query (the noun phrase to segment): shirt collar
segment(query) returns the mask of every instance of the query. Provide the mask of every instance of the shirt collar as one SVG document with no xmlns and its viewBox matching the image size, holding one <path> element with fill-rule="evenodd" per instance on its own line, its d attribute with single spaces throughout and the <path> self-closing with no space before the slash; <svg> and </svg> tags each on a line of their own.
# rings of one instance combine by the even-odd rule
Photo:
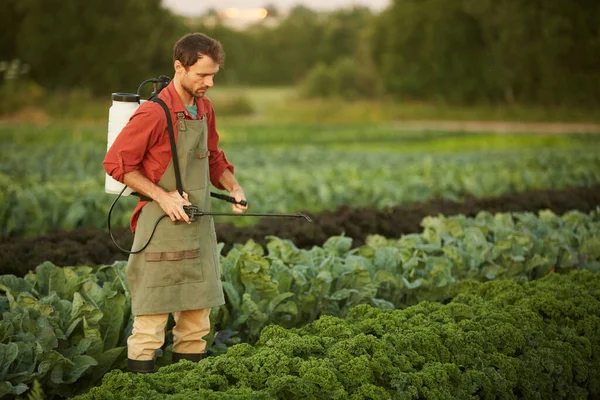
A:
<svg viewBox="0 0 600 400">
<path fill-rule="evenodd" d="M 160 98 L 166 101 L 170 108 L 172 112 L 177 113 L 182 112 L 187 116 L 185 117 L 191 118 L 191 115 L 184 106 L 174 86 L 174 81 L 172 80 L 165 89 L 163 89 L 159 95 Z M 201 103 L 201 99 L 195 99 L 196 107 L 197 105 L 199 116 L 201 113 L 202 108 Z"/>
</svg>

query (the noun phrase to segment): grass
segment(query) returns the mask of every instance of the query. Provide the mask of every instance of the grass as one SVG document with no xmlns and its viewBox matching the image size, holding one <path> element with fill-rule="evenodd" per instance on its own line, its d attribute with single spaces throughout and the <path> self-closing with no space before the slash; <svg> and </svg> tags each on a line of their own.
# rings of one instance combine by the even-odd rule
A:
<svg viewBox="0 0 600 400">
<path fill-rule="evenodd" d="M 217 103 L 228 96 L 244 96 L 249 99 L 255 111 L 255 120 L 279 123 L 331 123 L 336 124 L 370 122 L 413 121 L 479 121 L 581 123 L 600 123 L 600 110 L 593 108 L 586 109 L 517 105 L 494 106 L 490 105 L 460 106 L 412 101 L 394 101 L 387 99 L 356 101 L 351 102 L 340 99 L 301 99 L 295 89 L 291 87 L 263 88 L 239 87 L 214 87 L 210 96 Z"/>
<path fill-rule="evenodd" d="M 459 106 L 409 101 L 393 101 L 384 99 L 350 102 L 339 99 L 321 99 L 311 100 L 301 99 L 293 87 L 237 87 L 217 86 L 208 93 L 218 114 L 228 119 L 247 124 L 264 123 L 287 124 L 292 123 L 325 124 L 376 123 L 406 121 L 474 121 L 592 123 L 600 123 L 600 109 L 574 109 L 566 108 L 517 105 L 489 106 L 485 105 L 473 106 Z M 111 102 L 109 93 L 103 98 L 92 98 L 86 92 L 74 91 L 69 93 L 56 93 L 45 96 L 43 102 L 39 107 L 22 110 L 11 116 L 17 122 L 25 119 L 37 121 L 42 123 L 50 121 L 90 121 L 105 122 Z M 249 116 L 243 106 L 239 116 L 235 116 L 236 108 L 230 109 L 233 100 L 234 107 L 239 105 L 239 100 L 248 104 L 254 112 Z"/>
<path fill-rule="evenodd" d="M 271 121 L 282 122 L 304 121 L 309 122 L 334 123 L 367 122 L 398 121 L 493 121 L 538 123 L 542 122 L 565 123 L 600 123 L 600 111 L 596 109 L 585 110 L 554 107 L 528 106 L 519 105 L 507 106 L 456 106 L 419 102 L 397 102 L 382 100 L 347 102 L 340 99 L 316 100 L 304 100 L 290 97 L 288 101 L 275 104 L 267 110 L 266 118 Z"/>
<path fill-rule="evenodd" d="M 372 124 L 360 123 L 339 125 L 256 123 L 250 124 L 234 119 L 226 119 L 219 127 L 220 145 L 225 151 L 229 149 L 253 147 L 259 149 L 312 147 L 325 148 L 333 150 L 359 152 L 393 152 L 397 153 L 416 152 L 423 153 L 456 152 L 466 152 L 484 150 L 514 150 L 526 148 L 536 148 L 596 147 L 600 146 L 600 135 L 588 134 L 569 134 L 559 135 L 472 133 L 444 131 L 420 131 L 406 130 L 399 124 L 382 123 Z M 47 146 L 65 142 L 76 143 L 92 143 L 102 149 L 106 146 L 107 126 L 105 122 L 92 122 L 80 121 L 74 122 L 60 121 L 41 124 L 0 124 L 0 144 L 9 144 L 38 146 L 42 143 Z"/>
</svg>

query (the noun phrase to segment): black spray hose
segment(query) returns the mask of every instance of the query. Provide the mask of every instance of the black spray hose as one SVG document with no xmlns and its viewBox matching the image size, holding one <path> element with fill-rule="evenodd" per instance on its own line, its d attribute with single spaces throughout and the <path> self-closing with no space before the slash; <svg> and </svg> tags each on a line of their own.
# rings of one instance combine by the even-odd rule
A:
<svg viewBox="0 0 600 400">
<path fill-rule="evenodd" d="M 294 214 L 262 213 L 228 213 L 206 212 L 200 211 L 197 206 L 183 206 L 184 210 L 190 219 L 190 221 L 195 221 L 197 216 L 231 216 L 242 217 L 246 216 L 251 217 L 298 217 L 303 218 L 312 223 L 312 219 L 307 215 L 298 212 Z M 111 205 L 108 215 L 108 228 L 109 234 L 113 242 L 118 249 L 128 254 L 136 254 L 142 252 L 149 244 L 154 234 L 159 223 L 163 218 L 169 216 L 166 213 L 159 217 L 154 224 L 151 234 L 147 241 L 141 249 L 134 251 L 127 250 L 118 245 L 112 233 L 110 219 L 113 208 L 119 199 L 127 188 L 125 185 L 123 189 L 118 195 Z M 211 196 L 234 204 L 247 205 L 247 201 L 243 200 L 238 203 L 233 197 L 221 194 L 210 192 Z"/>
<path fill-rule="evenodd" d="M 127 188 L 125 185 L 123 189 L 119 194 L 112 204 L 109 210 L 108 217 L 108 228 L 109 234 L 113 242 L 118 249 L 128 254 L 135 254 L 139 253 L 145 249 L 149 244 L 154 234 L 159 223 L 164 217 L 169 216 L 166 214 L 164 214 L 160 217 L 159 217 L 155 223 L 150 236 L 148 240 L 144 246 L 140 249 L 135 251 L 130 251 L 125 249 L 118 245 L 112 233 L 111 226 L 111 221 L 110 217 L 113 209 L 118 200 L 122 195 Z"/>
</svg>

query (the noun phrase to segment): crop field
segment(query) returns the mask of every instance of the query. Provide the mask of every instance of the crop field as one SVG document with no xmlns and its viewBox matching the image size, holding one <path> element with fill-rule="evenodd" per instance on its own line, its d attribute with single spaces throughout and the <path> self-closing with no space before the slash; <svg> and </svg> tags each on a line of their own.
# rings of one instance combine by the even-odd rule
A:
<svg viewBox="0 0 600 400">
<path fill-rule="evenodd" d="M 251 399 L 308 398 L 361 399 L 600 398 L 600 208 L 600 135 L 439 131 L 407 129 L 400 123 L 320 125 L 231 121 L 220 127 L 221 143 L 254 212 L 291 213 L 301 211 L 311 215 L 312 225 L 302 219 L 215 217 L 226 304 L 211 311 L 212 330 L 206 338 L 211 356 L 199 363 L 170 364 L 173 320 L 169 321 L 166 345 L 157 353 L 158 373 L 142 376 L 125 372 L 127 339 L 132 330 L 131 299 L 125 274 L 126 256 L 116 249 L 106 231 L 106 215 L 115 196 L 104 193 L 103 159 L 106 149 L 106 126 L 96 123 L 55 123 L 44 125 L 0 124 L 0 398 L 38 393 L 39 398 L 120 399 L 246 398 Z M 132 245 L 128 222 L 136 198 L 121 198 L 111 218 L 117 240 L 124 246 Z M 213 198 L 213 211 L 228 211 L 231 207 Z"/>
<path fill-rule="evenodd" d="M 434 390 L 448 391 L 453 395 L 494 396 L 507 390 L 529 398 L 540 391 L 555 396 L 555 385 L 584 394 L 596 391 L 599 308 L 600 230 L 599 210 L 591 213 L 571 212 L 558 216 L 552 212 L 499 214 L 481 213 L 474 217 L 425 218 L 423 232 L 392 239 L 371 235 L 364 246 L 352 250 L 350 237 L 331 237 L 323 246 L 301 251 L 288 241 L 272 237 L 264 248 L 248 240 L 220 259 L 227 304 L 212 311 L 211 356 L 196 367 L 188 363 L 162 369 L 156 377 L 143 377 L 113 371 L 83 399 L 126 398 L 142 391 L 152 398 L 177 398 L 173 393 L 185 394 L 223 392 L 222 396 L 233 396 L 275 398 L 290 396 L 324 398 L 333 390 L 340 399 L 354 392 L 391 398 L 405 390 L 422 397 Z M 40 379 L 47 393 L 68 397 L 94 386 L 107 371 L 123 368 L 126 338 L 131 331 L 130 299 L 123 262 L 93 268 L 87 266 L 60 268 L 47 261 L 23 278 L 1 275 L 3 323 L 3 352 L 11 386 L 5 385 L 8 394 Z M 343 378 L 354 369 L 358 372 L 373 371 L 358 386 Z M 537 360 L 546 355 L 561 369 L 547 371 Z M 315 381 L 314 374 L 329 366 L 332 379 Z M 168 364 L 169 347 L 159 352 L 159 365 Z M 571 366 L 572 376 L 559 373 L 566 365 Z M 429 376 L 445 375 L 442 388 L 439 380 Z"/>
<path fill-rule="evenodd" d="M 443 132 L 414 133 L 388 126 L 365 132 L 366 127 L 339 127 L 313 131 L 308 127 L 258 127 L 250 129 L 225 128 L 222 146 L 236 167 L 236 175 L 243 186 L 253 211 L 289 213 L 302 210 L 312 212 L 331 210 L 340 205 L 381 208 L 433 199 L 461 200 L 466 195 L 482 197 L 534 189 L 558 189 L 573 186 L 588 186 L 600 182 L 600 141 L 596 135 L 567 135 L 563 136 L 466 134 Z M 63 135 L 65 127 L 56 126 L 44 129 L 36 128 L 15 131 L 5 127 L 0 128 L 2 165 L 0 169 L 3 208 L 0 213 L 1 235 L 37 235 L 53 230 L 90 226 L 101 228 L 106 226 L 106 213 L 115 196 L 104 194 L 104 174 L 101 164 L 105 152 L 104 133 L 100 127 L 84 127 Z M 118 203 L 112 218 L 113 226 L 126 227 L 135 198 L 125 198 Z M 227 205 L 213 200 L 214 211 L 227 211 Z M 241 223 L 253 223 L 248 218 Z"/>
<path fill-rule="evenodd" d="M 152 0 L 86 1 L 0 0 L 2 37 L 0 48 L 0 400 L 600 400 L 600 30 L 600 1 L 424 1 L 390 0 L 282 1 L 228 1 Z M 180 132 L 198 151 L 178 146 L 187 191 L 212 191 L 208 201 L 185 210 L 196 225 L 176 226 L 159 208 L 175 209 L 159 196 L 144 213 L 138 234 L 131 231 L 131 217 L 141 198 L 105 193 L 107 140 L 138 104 L 112 100 L 116 93 L 137 93 L 146 101 L 159 94 L 173 111 L 183 107 L 207 116 L 211 136 L 214 123 L 222 149 L 247 200 L 246 214 L 222 199 L 231 194 L 194 175 L 219 172 L 192 169 L 216 155 Z M 152 324 L 132 313 L 149 309 L 172 311 L 147 339 L 134 328 Z M 200 333 L 178 317 L 177 311 L 200 311 L 211 323 Z M 155 139 L 131 142 L 149 162 Z M 135 163 L 125 149 L 114 149 L 124 170 Z M 138 364 L 155 370 L 132 374 Z M 138 337 L 142 350 L 127 346 Z"/>
</svg>

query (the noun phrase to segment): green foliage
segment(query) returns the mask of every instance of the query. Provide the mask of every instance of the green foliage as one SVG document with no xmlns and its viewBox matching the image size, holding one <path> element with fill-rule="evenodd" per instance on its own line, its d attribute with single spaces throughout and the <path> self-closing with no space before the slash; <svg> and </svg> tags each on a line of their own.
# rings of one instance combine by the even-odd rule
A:
<svg viewBox="0 0 600 400">
<path fill-rule="evenodd" d="M 381 73 L 382 80 L 388 92 L 403 98 L 438 100 L 450 103 L 521 103 L 555 105 L 572 105 L 587 107 L 600 101 L 600 81 L 598 60 L 589 57 L 599 51 L 600 41 L 596 22 L 600 16 L 600 7 L 591 2 L 572 3 L 566 0 L 553 3 L 551 7 L 540 1 L 535 2 L 523 0 L 509 2 L 464 0 L 451 2 L 436 0 L 425 2 L 414 0 L 393 2 L 391 7 L 379 16 L 371 31 L 372 55 Z"/>
<path fill-rule="evenodd" d="M 317 62 L 331 64 L 343 57 L 354 57 L 357 52 L 357 45 L 360 41 L 361 32 L 371 19 L 371 12 L 366 8 L 358 7 L 326 13 L 319 13 L 300 5 L 291 9 L 289 13 L 272 26 L 258 24 L 242 32 L 219 24 L 213 27 L 201 24 L 195 28 L 219 39 L 222 43 L 228 55 L 227 66 L 222 71 L 224 82 L 252 85 L 288 85 L 300 82 Z"/>
<path fill-rule="evenodd" d="M 369 98 L 380 94 L 378 78 L 373 71 L 369 71 L 364 65 L 360 65 L 355 59 L 347 58 L 343 58 L 336 61 L 330 68 L 322 63 L 317 64 L 310 72 L 302 84 L 301 91 L 306 97 L 332 97 L 336 96 L 349 100 L 356 100 L 360 98 Z"/>
<path fill-rule="evenodd" d="M 46 395 L 71 396 L 83 387 L 94 384 L 109 370 L 114 368 L 125 358 L 123 330 L 130 317 L 130 302 L 123 269 L 112 266 L 101 267 L 94 275 L 90 267 L 60 268 L 46 261 L 23 279 L 8 275 L 0 276 L 0 289 L 3 293 L 0 302 L 2 317 L 0 321 L 0 397 L 11 394 L 16 395 L 22 394 L 34 383 L 30 397 L 41 396 L 41 389 L 35 386 L 35 382 L 40 382 Z"/>
<path fill-rule="evenodd" d="M 174 41 L 189 31 L 201 31 L 221 41 L 227 55 L 226 65 L 220 74 L 223 82 L 259 85 L 295 84 L 304 77 L 317 59 L 329 64 L 342 57 L 354 57 L 362 29 L 370 22 L 371 12 L 366 8 L 357 8 L 326 13 L 319 13 L 302 6 L 295 7 L 275 25 L 255 25 L 244 32 L 220 24 L 212 25 L 203 24 L 206 18 L 198 18 L 199 24 L 171 13 L 157 0 L 91 1 L 84 6 L 78 3 L 68 4 L 61 1 L 30 0 L 18 3 L 13 0 L 8 0 L 6 11 L 2 13 L 1 26 L 7 40 L 0 44 L 0 59 L 21 58 L 31 65 L 33 78 L 47 89 L 83 89 L 99 95 L 135 87 L 144 79 L 172 71 L 171 57 Z M 62 24 L 51 16 L 57 13 L 67 20 L 78 20 L 81 24 Z"/>
<path fill-rule="evenodd" d="M 26 391 L 26 397 L 18 397 L 18 399 L 35 400 L 43 400 L 47 397 L 44 394 L 43 388 L 42 387 L 38 380 L 34 380 L 31 390 L 30 389 L 27 393 Z"/>
<path fill-rule="evenodd" d="M 243 116 L 252 115 L 254 111 L 253 105 L 248 97 L 244 95 L 231 94 L 226 96 L 220 96 L 211 101 L 215 110 L 215 113 L 220 116 Z"/>
<path fill-rule="evenodd" d="M 245 342 L 253 342 L 266 325 L 275 324 L 285 327 L 301 326 L 325 314 L 343 317 L 355 305 L 365 303 L 385 309 L 412 305 L 424 301 L 443 301 L 453 296 L 456 284 L 465 280 L 485 281 L 518 277 L 527 280 L 539 278 L 555 270 L 562 273 L 585 267 L 600 273 L 600 209 L 588 215 L 573 211 L 560 217 L 549 211 L 543 211 L 537 216 L 531 213 L 491 214 L 482 211 L 476 218 L 454 217 L 428 217 L 423 220 L 424 233 L 407 235 L 399 239 L 387 239 L 376 235 L 368 237 L 366 246 L 351 249 L 352 238 L 332 237 L 320 248 L 301 250 L 288 240 L 270 237 L 266 252 L 252 241 L 236 246 L 222 259 L 221 266 L 227 304 L 215 310 L 216 330 L 233 330 Z"/>
<path fill-rule="evenodd" d="M 311 69 L 302 84 L 301 91 L 302 94 L 307 97 L 321 97 L 325 98 L 335 96 L 337 88 L 335 73 L 323 63 L 319 63 Z"/>
<path fill-rule="evenodd" d="M 175 40 L 186 31 L 182 23 L 162 7 L 160 0 L 92 0 L 87 3 L 37 0 L 21 1 L 17 6 L 23 18 L 16 28 L 15 45 L 18 57 L 31 66 L 31 77 L 49 90 L 83 88 L 100 95 L 108 96 L 111 92 L 122 91 L 126 88 L 135 87 L 144 79 L 172 71 L 172 47 Z M 64 23 L 64 21 L 78 21 L 78 23 Z"/>
<path fill-rule="evenodd" d="M 382 310 L 363 305 L 354 308 L 345 320 L 334 317 L 324 317 L 302 328 L 289 330 L 273 325 L 264 329 L 256 346 L 241 344 L 233 347 L 224 355 L 194 364 L 186 362 L 165 367 L 153 374 L 133 374 L 114 371 L 105 376 L 102 385 L 77 399 L 90 400 L 107 398 L 124 399 L 136 397 L 173 399 L 197 397 L 213 398 L 275 399 L 280 398 L 359 399 L 524 398 L 594 398 L 600 395 L 599 351 L 600 307 L 600 275 L 585 271 L 574 271 L 567 275 L 554 274 L 536 282 L 501 281 L 484 283 L 468 282 L 461 294 L 448 304 L 424 302 L 404 310 Z"/>
<path fill-rule="evenodd" d="M 2 11 L 0 14 L 0 30 L 3 39 L 0 43 L 0 60 L 11 60 L 18 58 L 16 44 L 19 27 L 22 22 L 23 17 L 23 13 L 19 4 L 21 0 L 5 0 L 2 4 Z"/>
<path fill-rule="evenodd" d="M 597 22 L 600 18 L 600 9 L 594 0 L 578 1 L 558 0 L 549 5 L 540 1 L 509 1 L 477 0 L 441 1 L 396 0 L 385 10 L 375 16 L 366 8 L 357 7 L 329 12 L 317 12 L 302 6 L 295 6 L 287 15 L 269 18 L 244 30 L 233 29 L 220 22 L 210 25 L 205 17 L 193 19 L 172 15 L 159 0 L 91 0 L 85 4 L 55 0 L 4 0 L 0 23 L 3 41 L 0 45 L 0 60 L 20 59 L 32 66 L 31 77 L 47 91 L 85 90 L 98 95 L 135 88 L 143 79 L 172 72 L 171 53 L 174 41 L 189 31 L 202 31 L 222 41 L 227 55 L 227 64 L 221 73 L 224 83 L 250 85 L 295 85 L 316 72 L 310 72 L 319 62 L 331 67 L 345 59 L 358 60 L 360 74 L 366 71 L 355 84 L 369 81 L 365 88 L 344 87 L 358 92 L 362 96 L 379 94 L 370 80 L 380 81 L 387 92 L 397 97 L 455 104 L 521 104 L 566 105 L 591 109 L 600 102 L 600 83 L 598 57 L 600 43 Z M 64 20 L 81 22 L 77 24 L 64 24 Z M 344 97 L 356 95 L 339 93 Z"/>
<path fill-rule="evenodd" d="M 375 71 L 371 71 L 364 65 L 362 65 L 354 59 L 348 58 L 342 58 L 333 65 L 333 72 L 336 78 L 337 86 L 337 94 L 346 99 L 354 100 L 353 99 L 374 97 L 379 94 L 378 83 L 378 78 L 375 74 Z"/>
<path fill-rule="evenodd" d="M 236 175 L 244 188 L 254 212 L 289 212 L 297 210 L 316 212 L 341 205 L 385 207 L 435 198 L 444 198 L 460 201 L 467 194 L 482 197 L 532 189 L 590 185 L 600 181 L 600 160 L 597 135 L 580 136 L 534 135 L 483 135 L 446 132 L 409 132 L 401 126 L 377 125 L 336 126 L 276 125 L 246 125 L 219 131 L 227 157 L 236 167 Z M 95 125 L 61 125 L 17 127 L 12 126 L 0 127 L 0 156 L 4 162 L 0 166 L 0 235 L 30 235 L 48 232 L 54 228 L 67 229 L 83 226 L 106 227 L 106 212 L 115 198 L 104 193 L 104 173 L 101 166 L 106 147 L 106 133 Z M 127 227 L 136 198 L 120 198 L 111 217 L 112 227 Z M 230 205 L 215 200 L 212 207 L 219 211 L 230 211 Z M 247 217 L 247 224 L 256 221 Z"/>
<path fill-rule="evenodd" d="M 510 290 L 515 284 L 505 279 L 515 278 L 522 282 L 543 277 L 555 270 L 562 275 L 581 268 L 600 273 L 600 209 L 588 215 L 572 211 L 560 217 L 545 211 L 537 217 L 530 213 L 496 214 L 481 213 L 477 218 L 451 217 L 426 218 L 423 222 L 425 230 L 421 235 L 408 235 L 394 240 L 371 236 L 365 246 L 351 249 L 352 239 L 344 236 L 332 237 L 322 246 L 302 251 L 289 241 L 271 237 L 265 249 L 251 241 L 238 245 L 220 260 L 226 304 L 211 311 L 211 334 L 206 337 L 211 354 L 222 354 L 229 348 L 228 356 L 245 348 L 231 345 L 243 342 L 268 343 L 264 332 L 301 327 L 325 315 L 336 317 L 352 316 L 356 305 L 366 304 L 382 309 L 402 308 L 425 301 L 445 301 L 455 298 L 470 306 L 476 303 L 470 294 L 477 287 L 481 296 L 494 297 L 503 304 L 513 303 L 521 293 Z M 46 394 L 71 395 L 92 385 L 109 369 L 120 367 L 125 356 L 123 349 L 131 328 L 130 296 L 125 276 L 125 261 L 96 269 L 88 267 L 59 268 L 46 261 L 23 279 L 10 275 L 0 276 L 0 289 L 6 294 L 0 297 L 0 388 L 4 393 L 23 394 L 36 378 L 42 385 Z M 295 348 L 293 344 L 284 346 L 287 356 L 306 358 L 319 352 L 322 345 L 311 340 L 307 349 Z M 569 326 L 575 321 L 551 310 L 556 304 L 533 302 L 529 305 Z M 344 327 L 327 326 L 329 319 L 322 319 L 315 326 L 323 326 L 337 339 L 351 339 L 356 333 Z M 242 376 L 250 366 L 238 363 L 238 368 L 227 362 L 221 366 L 234 377 Z M 478 312 L 460 307 L 451 309 L 456 319 L 475 318 Z M 374 365 L 361 359 L 349 364 L 344 371 L 349 374 Z M 211 382 L 205 389 L 228 387 L 220 378 Z M 376 390 L 382 381 L 375 381 L 365 387 L 351 390 Z M 371 330 L 362 333 L 387 332 L 384 328 L 367 323 Z M 475 281 L 506 280 L 489 286 L 479 286 Z M 264 377 L 259 374 L 250 384 L 259 389 Z M 570 288 L 557 293 L 557 301 L 568 296 Z M 330 364 L 325 364 L 319 376 L 327 377 Z M 291 382 L 286 378 L 274 386 L 286 387 Z M 411 353 L 410 357 L 421 367 L 420 356 Z M 346 388 L 348 383 L 342 382 L 335 390 Z M 507 348 L 518 343 L 511 338 Z M 330 341 L 326 347 L 333 348 L 336 341 Z M 167 353 L 171 347 L 168 341 L 164 347 Z M 159 354 L 159 365 L 166 359 Z M 309 383 L 305 390 L 313 392 Z"/>
<path fill-rule="evenodd" d="M 24 108 L 28 108 L 33 109 L 38 103 L 44 93 L 42 88 L 33 82 L 28 78 L 29 66 L 16 59 L 15 59 L 9 62 L 5 61 L 0 61 L 0 115 L 13 113 Z"/>
</svg>

